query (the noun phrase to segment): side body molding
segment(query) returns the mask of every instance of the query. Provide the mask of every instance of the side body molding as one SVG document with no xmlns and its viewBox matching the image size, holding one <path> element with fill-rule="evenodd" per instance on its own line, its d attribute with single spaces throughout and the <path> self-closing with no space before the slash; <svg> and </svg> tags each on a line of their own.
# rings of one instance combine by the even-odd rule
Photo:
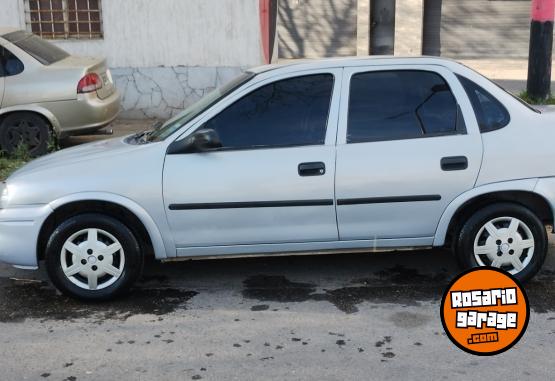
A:
<svg viewBox="0 0 555 381">
<path fill-rule="evenodd" d="M 54 210 L 64 205 L 69 203 L 87 200 L 94 201 L 104 201 L 114 203 L 126 208 L 131 212 L 135 214 L 138 219 L 142 222 L 149 235 L 152 242 L 156 259 L 163 259 L 175 256 L 175 246 L 165 244 L 159 229 L 157 225 L 145 209 L 130 199 L 117 194 L 101 192 L 83 192 L 65 196 L 50 203 L 49 206 Z"/>
<path fill-rule="evenodd" d="M 443 213 L 438 225 L 435 236 L 434 237 L 433 246 L 444 246 L 446 237 L 450 222 L 455 214 L 462 205 L 468 201 L 474 198 L 484 194 L 502 191 L 524 191 L 533 192 L 538 182 L 538 178 L 534 178 L 530 179 L 526 179 L 500 182 L 483 185 L 472 189 L 463 193 L 450 203 Z M 552 191 L 552 194 L 555 194 L 555 181 L 554 179 Z"/>
</svg>

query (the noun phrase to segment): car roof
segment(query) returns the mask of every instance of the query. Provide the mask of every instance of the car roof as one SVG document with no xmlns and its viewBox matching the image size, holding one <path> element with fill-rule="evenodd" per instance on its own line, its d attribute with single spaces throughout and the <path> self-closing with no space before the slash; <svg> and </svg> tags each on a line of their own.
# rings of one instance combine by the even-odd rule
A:
<svg viewBox="0 0 555 381">
<path fill-rule="evenodd" d="M 318 59 L 302 59 L 286 61 L 275 64 L 261 66 L 250 69 L 249 71 L 257 74 L 275 70 L 281 70 L 294 69 L 298 70 L 337 67 L 350 67 L 372 65 L 439 65 L 448 67 L 459 66 L 461 65 L 455 61 L 450 59 L 430 56 L 377 56 L 364 56 Z"/>
</svg>

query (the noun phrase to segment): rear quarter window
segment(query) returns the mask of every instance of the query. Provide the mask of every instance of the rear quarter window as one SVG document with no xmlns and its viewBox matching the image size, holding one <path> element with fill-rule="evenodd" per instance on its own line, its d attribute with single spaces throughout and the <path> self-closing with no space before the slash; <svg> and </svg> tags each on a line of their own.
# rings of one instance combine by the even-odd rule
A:
<svg viewBox="0 0 555 381">
<path fill-rule="evenodd" d="M 483 88 L 474 82 L 462 76 L 457 75 L 467 94 L 470 100 L 478 122 L 480 130 L 483 133 L 501 129 L 510 123 L 510 115 L 506 108 L 496 98 Z"/>
<path fill-rule="evenodd" d="M 13 76 L 19 74 L 24 71 L 24 66 L 22 62 L 13 54 L 7 49 L 1 46 L 0 47 L 0 77 L 6 77 Z"/>
</svg>

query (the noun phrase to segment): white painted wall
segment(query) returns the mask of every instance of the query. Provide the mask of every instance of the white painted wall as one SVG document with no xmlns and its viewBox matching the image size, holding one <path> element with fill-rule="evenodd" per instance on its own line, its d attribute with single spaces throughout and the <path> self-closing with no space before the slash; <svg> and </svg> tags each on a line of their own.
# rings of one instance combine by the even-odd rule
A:
<svg viewBox="0 0 555 381">
<path fill-rule="evenodd" d="M 236 67 L 255 66 L 263 63 L 260 35 L 258 5 L 258 0 L 102 0 L 104 40 L 59 40 L 54 42 L 73 54 L 107 56 L 110 67 L 205 66 L 229 66 Z M 11 26 L 25 28 L 23 14 L 23 0 L 0 0 L 0 26 Z"/>
</svg>

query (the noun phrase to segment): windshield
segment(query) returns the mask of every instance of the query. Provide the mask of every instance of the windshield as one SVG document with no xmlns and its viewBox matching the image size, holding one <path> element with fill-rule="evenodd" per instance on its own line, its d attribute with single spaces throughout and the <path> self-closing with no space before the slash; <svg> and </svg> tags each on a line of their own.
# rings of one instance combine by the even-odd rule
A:
<svg viewBox="0 0 555 381">
<path fill-rule="evenodd" d="M 164 123 L 161 127 L 153 131 L 149 136 L 149 141 L 160 141 L 165 139 L 190 121 L 239 87 L 251 80 L 255 75 L 254 73 L 246 72 L 237 77 L 225 85 L 213 91 L 198 101 L 187 108 L 182 112 L 173 118 Z"/>
<path fill-rule="evenodd" d="M 31 33 L 23 31 L 16 31 L 1 36 L 5 39 L 20 48 L 44 65 L 49 65 L 59 61 L 69 56 L 67 52 L 60 48 L 50 43 Z"/>
</svg>

